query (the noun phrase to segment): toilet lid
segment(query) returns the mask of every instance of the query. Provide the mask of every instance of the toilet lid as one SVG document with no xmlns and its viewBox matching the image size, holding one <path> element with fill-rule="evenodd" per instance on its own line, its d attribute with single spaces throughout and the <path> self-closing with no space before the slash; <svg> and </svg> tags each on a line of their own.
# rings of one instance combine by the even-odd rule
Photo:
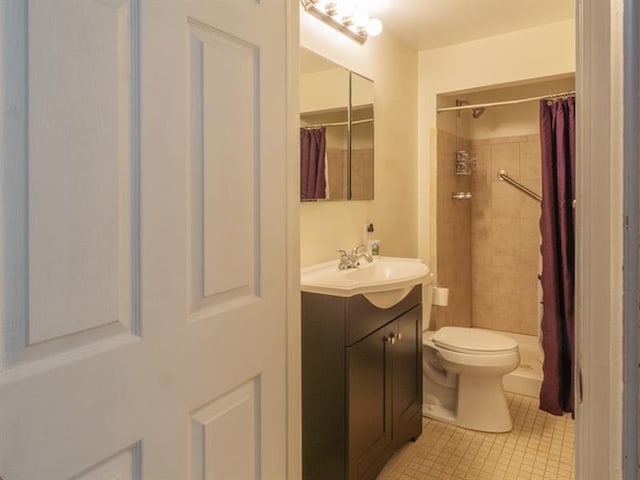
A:
<svg viewBox="0 0 640 480">
<path fill-rule="evenodd" d="M 446 349 L 463 353 L 492 353 L 516 351 L 518 347 L 517 342 L 509 337 L 485 330 L 473 328 L 457 327 L 443 327 L 436 332 L 432 338 L 433 343 L 438 346 Z"/>
</svg>

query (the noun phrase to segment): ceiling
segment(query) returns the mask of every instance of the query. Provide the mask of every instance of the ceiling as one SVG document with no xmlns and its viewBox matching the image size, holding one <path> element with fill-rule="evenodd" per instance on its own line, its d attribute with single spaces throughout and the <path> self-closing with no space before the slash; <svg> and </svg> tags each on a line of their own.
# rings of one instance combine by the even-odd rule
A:
<svg viewBox="0 0 640 480">
<path fill-rule="evenodd" d="M 430 49 L 529 28 L 548 23 L 558 22 L 575 18 L 575 0 L 370 0 L 375 7 L 372 12 L 382 20 L 385 29 L 418 50 Z"/>
</svg>

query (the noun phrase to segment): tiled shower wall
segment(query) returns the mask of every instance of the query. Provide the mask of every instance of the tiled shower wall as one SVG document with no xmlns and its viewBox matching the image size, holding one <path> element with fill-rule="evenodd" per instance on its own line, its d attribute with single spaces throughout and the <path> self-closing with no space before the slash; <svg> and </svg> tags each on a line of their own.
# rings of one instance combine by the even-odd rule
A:
<svg viewBox="0 0 640 480">
<path fill-rule="evenodd" d="M 471 189 L 473 196 L 471 203 L 471 268 L 472 326 L 531 335 L 538 335 L 538 313 L 537 280 L 539 261 L 539 229 L 540 203 L 498 178 L 498 171 L 506 170 L 511 177 L 537 193 L 541 193 L 541 167 L 539 134 L 523 136 L 473 140 L 470 148 L 477 156 L 477 168 L 471 178 Z"/>
<path fill-rule="evenodd" d="M 455 175 L 455 158 L 457 150 L 470 149 L 469 141 L 442 130 L 438 130 L 437 136 L 437 279 L 439 284 L 449 288 L 449 305 L 445 307 L 433 306 L 431 328 L 437 329 L 443 326 L 471 326 L 472 303 L 471 298 L 471 200 L 453 200 L 451 196 L 453 192 L 470 191 L 472 177 Z"/>
<path fill-rule="evenodd" d="M 469 141 L 440 130 L 437 134 L 438 181 L 437 224 L 437 276 L 439 284 L 450 289 L 449 307 L 433 307 L 432 327 L 439 328 L 446 325 L 471 326 L 531 335 L 538 334 L 538 315 L 537 282 L 539 255 L 539 226 L 540 206 L 538 202 L 498 178 L 498 171 L 505 170 L 513 178 L 536 192 L 541 192 L 539 135 L 532 135 Z M 455 175 L 455 151 L 466 149 L 476 154 L 477 163 L 476 170 L 471 177 Z M 474 197 L 470 200 L 451 200 L 451 192 L 470 191 Z"/>
</svg>

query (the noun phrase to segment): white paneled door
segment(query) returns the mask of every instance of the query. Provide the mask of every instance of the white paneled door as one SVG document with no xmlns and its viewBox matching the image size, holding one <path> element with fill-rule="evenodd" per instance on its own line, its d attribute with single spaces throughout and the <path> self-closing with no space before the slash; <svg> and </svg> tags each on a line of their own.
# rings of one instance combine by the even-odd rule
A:
<svg viewBox="0 0 640 480">
<path fill-rule="evenodd" d="M 286 78 L 286 0 L 1 0 L 0 5 L 1 152 L 0 187 L 0 475 L 4 480 L 245 480 L 281 480 L 286 478 Z"/>
</svg>

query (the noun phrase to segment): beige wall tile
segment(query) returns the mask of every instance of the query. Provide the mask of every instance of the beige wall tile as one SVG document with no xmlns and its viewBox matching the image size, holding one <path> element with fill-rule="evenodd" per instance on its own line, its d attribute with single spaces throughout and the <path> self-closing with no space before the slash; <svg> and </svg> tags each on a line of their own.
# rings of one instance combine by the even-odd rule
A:
<svg viewBox="0 0 640 480">
<path fill-rule="evenodd" d="M 495 175 L 501 170 L 506 170 L 510 176 L 516 179 L 520 177 L 519 147 L 519 143 L 504 143 L 504 139 L 496 139 L 501 141 L 491 145 L 491 160 L 492 170 Z"/>
<path fill-rule="evenodd" d="M 529 197 L 526 197 L 521 200 L 519 207 L 520 209 L 520 218 L 525 219 L 529 221 L 533 224 L 538 225 L 541 213 L 541 207 L 540 203 L 536 200 Z"/>
<path fill-rule="evenodd" d="M 437 232 L 438 254 L 438 282 L 450 289 L 450 302 L 447 308 L 434 307 L 434 319 L 436 328 L 448 325 L 474 326 L 534 335 L 538 332 L 537 306 L 537 277 L 539 253 L 539 204 L 508 184 L 497 179 L 497 172 L 504 168 L 515 179 L 524 183 L 535 191 L 539 191 L 539 136 L 523 136 L 487 139 L 470 143 L 449 133 L 438 132 L 438 227 Z M 465 148 L 476 154 L 477 166 L 472 177 L 455 175 L 455 149 Z M 472 191 L 472 202 L 450 200 L 454 191 Z"/>
<path fill-rule="evenodd" d="M 492 282 L 492 265 L 489 263 L 481 266 L 481 271 L 474 267 L 474 274 L 472 280 L 472 324 L 477 327 L 484 328 L 493 328 L 494 319 L 493 302 L 493 291 L 494 285 Z"/>
<path fill-rule="evenodd" d="M 487 185 L 486 183 L 479 183 L 479 184 L 471 186 L 471 192 L 473 196 L 472 198 L 471 213 L 474 222 L 489 222 L 493 217 L 493 213 L 491 207 L 492 198 L 491 185 Z"/>
<path fill-rule="evenodd" d="M 526 259 L 530 259 L 537 265 L 540 252 L 539 248 L 541 240 L 540 235 L 539 224 L 537 220 L 535 221 L 528 219 L 521 219 L 519 227 L 520 231 L 519 236 L 522 246 L 521 251 L 525 256 L 522 261 L 526 263 Z"/>
<path fill-rule="evenodd" d="M 520 174 L 523 181 L 537 180 L 539 184 L 532 185 L 528 185 L 530 188 L 535 189 L 534 187 L 540 187 L 539 183 L 541 178 L 541 157 L 539 140 L 534 141 L 524 141 L 520 143 Z"/>
<path fill-rule="evenodd" d="M 440 284 L 450 289 L 449 305 L 445 308 L 435 307 L 434 312 L 435 327 L 439 328 L 446 325 L 454 325 L 471 326 L 471 203 L 467 201 L 456 201 L 451 198 L 452 193 L 462 191 L 466 192 L 471 190 L 471 180 L 469 176 L 455 175 L 455 159 L 457 149 L 469 149 L 469 142 L 447 132 L 438 131 L 438 165 L 437 246 L 437 279 Z"/>
<path fill-rule="evenodd" d="M 474 141 L 473 145 L 483 149 L 479 156 L 478 175 L 472 179 L 471 187 L 473 195 L 471 218 L 472 290 L 472 326 L 535 335 L 538 330 L 537 307 L 537 276 L 539 256 L 539 203 L 531 199 L 510 185 L 497 179 L 497 172 L 501 169 L 507 170 L 510 176 L 538 192 L 540 165 L 538 136 L 517 136 L 519 137 L 496 138 L 480 144 Z M 525 183 L 523 175 L 528 176 Z"/>
<path fill-rule="evenodd" d="M 516 218 L 494 218 L 492 222 L 491 236 L 490 240 L 491 242 L 492 256 L 495 258 L 505 256 L 517 256 L 520 248 L 519 241 L 519 234 L 520 220 Z"/>
<path fill-rule="evenodd" d="M 491 210 L 492 216 L 495 220 L 512 219 L 516 219 L 520 218 L 520 204 L 523 199 L 522 197 L 522 193 L 506 182 L 497 180 L 492 183 L 491 192 Z"/>
<path fill-rule="evenodd" d="M 479 182 L 486 182 L 492 180 L 494 176 L 492 172 L 491 163 L 491 147 L 488 145 L 480 145 L 476 146 L 472 145 L 471 148 L 472 152 L 476 155 L 476 168 L 471 177 L 472 184 Z"/>
</svg>

